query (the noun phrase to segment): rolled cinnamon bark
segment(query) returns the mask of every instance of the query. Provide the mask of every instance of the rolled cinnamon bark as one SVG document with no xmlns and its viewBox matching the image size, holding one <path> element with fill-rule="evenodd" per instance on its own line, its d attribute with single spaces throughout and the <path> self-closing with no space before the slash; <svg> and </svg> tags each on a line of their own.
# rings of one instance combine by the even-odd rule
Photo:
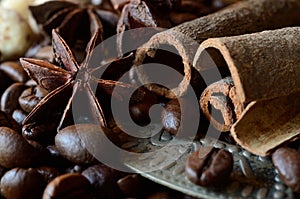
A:
<svg viewBox="0 0 300 199">
<path fill-rule="evenodd" d="M 242 113 L 244 107 L 242 103 L 237 99 L 236 90 L 233 81 L 231 77 L 227 77 L 223 79 L 210 85 L 204 90 L 200 98 L 200 106 L 204 114 L 213 125 L 216 129 L 222 132 L 228 132 L 235 121 L 239 119 Z"/>
<path fill-rule="evenodd" d="M 197 83 L 201 77 L 197 73 L 193 71 L 192 62 L 198 45 L 206 39 L 213 37 L 230 36 L 256 32 L 273 29 L 291 26 L 300 24 L 300 18 L 299 14 L 300 6 L 300 0 L 248 0 L 246 1 L 238 2 L 222 10 L 210 15 L 202 17 L 192 21 L 184 23 L 178 26 L 155 35 L 144 45 L 138 50 L 134 66 L 138 66 L 144 63 L 151 58 L 159 57 L 158 49 L 163 49 L 167 46 L 176 50 L 181 57 L 181 71 L 183 74 L 183 78 L 179 80 L 171 90 L 165 88 L 152 85 L 149 89 L 166 96 L 172 98 L 177 95 L 178 96 L 185 95 L 189 83 L 196 86 L 193 88 L 199 88 L 199 92 L 202 92 L 203 85 L 197 85 Z M 136 72 L 140 81 L 144 84 L 151 82 L 144 67 L 136 67 Z M 161 56 L 161 59 L 166 59 L 165 57 Z"/>
<path fill-rule="evenodd" d="M 236 96 L 238 101 L 245 106 L 249 104 L 243 112 L 242 115 L 231 130 L 232 135 L 239 144 L 250 151 L 258 155 L 267 155 L 272 149 L 296 136 L 300 134 L 300 77 L 300 69 L 299 65 L 300 61 L 300 27 L 290 27 L 281 29 L 237 36 L 208 39 L 201 44 L 196 54 L 194 61 L 194 65 L 200 73 L 212 67 L 228 67 L 231 76 L 234 82 L 236 89 Z M 217 61 L 213 64 L 205 59 L 213 60 Z"/>
</svg>

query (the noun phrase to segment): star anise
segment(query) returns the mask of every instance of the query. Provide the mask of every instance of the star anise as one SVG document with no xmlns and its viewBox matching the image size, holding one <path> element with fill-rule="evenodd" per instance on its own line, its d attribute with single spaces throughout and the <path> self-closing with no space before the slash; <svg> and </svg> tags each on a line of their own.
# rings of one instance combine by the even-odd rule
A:
<svg viewBox="0 0 300 199">
<path fill-rule="evenodd" d="M 66 42 L 74 53 L 78 60 L 85 58 L 80 52 L 84 51 L 85 46 L 89 42 L 91 38 L 89 33 L 97 27 L 100 27 L 99 39 L 102 40 L 111 36 L 115 35 L 118 18 L 117 14 L 116 14 L 109 10 L 103 10 L 101 6 L 100 7 L 90 4 L 82 4 L 65 1 L 49 1 L 43 4 L 35 6 L 30 6 L 30 10 L 37 23 L 40 24 L 48 35 L 51 36 L 52 29 L 57 29 L 60 35 Z"/>
<path fill-rule="evenodd" d="M 118 51 L 119 55 L 122 55 L 124 49 L 123 45 L 134 44 L 134 46 L 130 49 L 136 49 L 144 43 L 153 35 L 158 32 L 162 30 L 161 28 L 170 28 L 171 26 L 165 14 L 157 11 L 157 6 L 155 10 L 155 8 L 151 6 L 151 8 L 145 1 L 139 0 L 131 0 L 130 2 L 123 6 L 122 12 L 117 26 L 117 43 Z M 134 32 L 130 32 L 130 40 L 135 41 L 134 43 L 127 42 L 127 40 L 123 41 L 124 33 L 127 30 L 139 28 L 143 28 L 144 27 L 149 27 L 146 29 L 139 29 Z"/>
<path fill-rule="evenodd" d="M 97 77 L 103 65 L 96 63 L 91 63 L 90 59 L 93 59 L 93 50 L 97 44 L 99 35 L 99 31 L 95 31 L 92 35 L 92 40 L 87 44 L 85 60 L 81 63 L 77 62 L 71 50 L 62 37 L 58 34 L 57 30 L 53 30 L 52 35 L 52 40 L 54 52 L 61 62 L 61 66 L 57 66 L 46 61 L 29 58 L 21 58 L 20 61 L 22 65 L 31 78 L 37 82 L 42 87 L 51 92 L 46 96 L 40 102 L 29 114 L 23 121 L 23 135 L 28 139 L 38 140 L 42 137 L 47 137 L 44 133 L 51 130 L 42 128 L 48 128 L 47 122 L 52 127 L 57 127 L 58 130 L 69 124 L 68 118 L 72 116 L 71 111 L 75 111 L 72 107 L 76 107 L 76 111 L 86 116 L 102 126 L 107 126 L 107 122 L 105 116 L 102 106 L 95 94 L 99 89 L 106 93 L 111 94 L 115 86 L 119 86 L 122 88 L 132 88 L 127 84 L 112 80 L 107 80 Z M 118 59 L 112 61 L 111 65 L 119 65 L 125 62 L 131 63 L 133 59 L 132 55 L 127 57 Z M 56 134 L 50 133 L 48 140 Z M 60 117 L 59 121 L 54 119 Z M 71 118 L 75 120 L 79 118 Z"/>
</svg>

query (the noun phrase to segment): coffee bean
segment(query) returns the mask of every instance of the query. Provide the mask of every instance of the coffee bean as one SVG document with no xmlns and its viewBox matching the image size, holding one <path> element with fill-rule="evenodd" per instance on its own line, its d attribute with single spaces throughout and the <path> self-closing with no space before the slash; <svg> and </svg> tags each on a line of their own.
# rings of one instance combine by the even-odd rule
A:
<svg viewBox="0 0 300 199">
<path fill-rule="evenodd" d="M 177 199 L 181 198 L 179 194 L 174 194 L 176 193 L 168 190 L 158 190 L 160 191 L 156 191 L 149 194 L 144 198 L 147 199 Z"/>
<path fill-rule="evenodd" d="M 37 198 L 37 199 L 41 198 L 43 191 L 45 185 L 43 180 L 43 176 L 38 173 L 35 169 L 30 169 L 15 168 L 11 170 L 10 170 L 4 174 L 4 175 L 1 179 L 1 194 L 7 199 L 21 199 L 28 198 L 33 199 Z"/>
<path fill-rule="evenodd" d="M 200 117 L 199 115 L 199 111 L 197 114 L 197 109 L 199 110 L 198 104 L 193 105 L 191 101 L 187 99 L 183 98 L 179 98 L 181 99 L 174 99 L 166 103 L 161 115 L 161 120 L 163 128 L 168 132 L 175 135 L 177 134 L 179 129 L 183 130 L 185 136 L 191 135 L 192 136 L 196 134 L 197 129 L 191 129 L 194 127 L 198 126 Z M 195 125 L 191 123 L 196 122 L 196 125 Z"/>
<path fill-rule="evenodd" d="M 77 165 L 72 165 L 72 166 L 66 169 L 66 173 L 80 173 L 86 168 L 81 167 L 83 166 Z"/>
<path fill-rule="evenodd" d="M 172 100 L 166 104 L 162 112 L 161 119 L 163 128 L 168 132 L 175 135 L 180 127 L 181 115 L 180 105 L 178 100 L 174 99 L 175 100 Z"/>
<path fill-rule="evenodd" d="M 146 89 L 142 89 L 142 92 L 134 92 L 130 100 L 129 105 L 129 109 L 130 115 L 133 121 L 137 124 L 141 126 L 144 126 L 150 123 L 151 122 L 151 118 L 149 116 L 149 111 L 150 109 L 153 105 L 158 103 L 158 99 L 156 95 L 150 91 Z"/>
<path fill-rule="evenodd" d="M 28 79 L 30 80 L 26 81 L 25 85 L 29 87 L 37 86 L 37 84 L 35 80 L 31 79 Z"/>
<path fill-rule="evenodd" d="M 56 168 L 52 167 L 48 167 L 44 166 L 45 167 L 40 167 L 36 168 L 37 172 L 42 175 L 45 183 L 46 184 L 50 183 L 51 180 L 52 182 L 52 180 L 60 175 L 60 173 Z"/>
<path fill-rule="evenodd" d="M 47 61 L 51 63 L 54 61 L 54 55 L 52 46 L 44 46 L 44 47 L 37 49 L 39 50 L 35 53 L 34 58 L 43 60 Z"/>
<path fill-rule="evenodd" d="M 119 144 L 119 137 L 113 132 L 110 129 L 93 124 L 75 124 L 77 125 L 72 125 L 65 128 L 59 131 L 55 138 L 55 145 L 60 154 L 67 159 L 74 163 L 79 164 L 89 164 L 98 162 L 90 153 L 90 151 L 97 154 L 106 154 L 107 147 L 106 142 L 102 139 L 108 138 L 112 142 L 117 145 Z M 89 150 L 85 147 L 87 143 L 89 146 Z M 118 157 L 114 157 L 115 162 Z"/>
<path fill-rule="evenodd" d="M 97 133 L 99 129 L 99 127 L 95 125 L 83 124 L 79 124 L 81 125 L 75 125 L 69 126 L 59 131 L 58 133 L 55 137 L 55 145 L 60 154 L 67 159 L 77 164 L 89 164 L 95 162 L 95 159 L 89 152 L 86 148 L 85 144 L 81 138 L 79 134 L 82 134 Z"/>
<path fill-rule="evenodd" d="M 296 192 L 300 194 L 300 183 L 299 185 L 300 179 L 300 153 L 298 150 L 286 147 L 283 147 L 278 149 L 272 154 L 272 158 L 274 165 L 278 171 L 282 179 L 286 185 L 287 185 Z"/>
<path fill-rule="evenodd" d="M 230 174 L 233 168 L 233 158 L 232 154 L 227 151 L 223 149 L 219 149 L 211 147 L 203 147 L 190 155 L 186 163 L 185 169 L 187 177 L 191 181 L 195 184 L 202 186 L 207 186 L 218 185 L 224 182 L 229 179 Z"/>
<path fill-rule="evenodd" d="M 52 122 L 25 124 L 22 128 L 22 136 L 28 140 L 33 140 L 38 142 L 44 145 L 52 144 L 53 142 L 53 140 L 57 132 L 57 127 L 58 125 L 56 121 L 54 120 L 50 121 Z"/>
<path fill-rule="evenodd" d="M 15 109 L 12 114 L 12 118 L 20 125 L 22 125 L 23 120 L 26 118 L 27 114 L 26 112 L 21 109 Z"/>
<path fill-rule="evenodd" d="M 24 70 L 23 67 L 17 62 L 7 61 L 0 64 L 0 70 L 4 72 L 6 76 L 8 76 L 12 81 L 17 82 L 24 82 L 28 79 L 28 75 L 27 74 Z"/>
<path fill-rule="evenodd" d="M 21 94 L 26 87 L 23 83 L 14 83 L 5 90 L 1 98 L 1 110 L 11 115 L 15 109 L 19 108 L 19 104 L 18 99 Z"/>
<path fill-rule="evenodd" d="M 4 73 L 5 72 L 0 71 L 0 97 L 2 94 L 7 88 L 8 87 L 13 83 L 13 81 L 7 77 Z"/>
<path fill-rule="evenodd" d="M 91 190 L 91 186 L 89 182 L 85 177 L 80 174 L 65 174 L 55 178 L 49 183 L 44 191 L 43 195 L 43 199 L 57 199 L 61 198 L 68 199 L 93 199 L 95 198 L 92 193 Z"/>
<path fill-rule="evenodd" d="M 21 128 L 17 122 L 8 114 L 2 111 L 0 111 L 0 127 L 6 127 L 10 128 L 19 133 L 21 132 Z"/>
<path fill-rule="evenodd" d="M 124 173 L 104 165 L 95 165 L 88 168 L 82 172 L 82 175 L 86 177 L 92 185 L 95 191 L 96 195 L 100 198 L 120 198 L 121 194 L 121 192 L 119 188 L 118 187 L 117 182 L 120 178 L 124 177 Z"/>
<path fill-rule="evenodd" d="M 141 198 L 145 191 L 143 186 L 141 177 L 140 176 L 136 174 L 131 174 L 133 175 L 128 175 L 118 180 L 117 183 L 119 188 L 122 192 L 124 196 L 131 198 Z"/>
<path fill-rule="evenodd" d="M 39 103 L 41 99 L 47 95 L 48 93 L 46 90 L 39 86 L 35 86 L 30 88 L 29 88 L 23 91 L 18 100 L 21 107 L 24 111 L 28 113 Z"/>
<path fill-rule="evenodd" d="M 70 161 L 62 157 L 59 153 L 57 149 L 54 145 L 50 145 L 45 148 L 48 150 L 49 157 L 46 157 L 46 160 L 44 162 L 48 163 L 46 165 L 58 168 L 63 168 L 68 167 L 74 164 L 70 162 Z"/>
<path fill-rule="evenodd" d="M 6 168 L 23 167 L 25 167 L 34 164 L 34 163 L 39 155 L 39 151 L 37 150 L 32 146 L 19 134 L 15 131 L 7 127 L 0 127 L 0 165 Z"/>
</svg>

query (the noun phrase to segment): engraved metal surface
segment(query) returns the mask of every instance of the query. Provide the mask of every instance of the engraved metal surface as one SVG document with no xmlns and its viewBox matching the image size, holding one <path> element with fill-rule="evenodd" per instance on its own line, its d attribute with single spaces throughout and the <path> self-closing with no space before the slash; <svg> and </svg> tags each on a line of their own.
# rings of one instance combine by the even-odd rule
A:
<svg viewBox="0 0 300 199">
<path fill-rule="evenodd" d="M 159 153 L 143 156 L 137 159 L 126 160 L 126 165 L 143 176 L 158 183 L 186 194 L 199 198 L 206 198 L 210 199 L 220 198 L 233 199 L 237 198 L 259 199 L 280 198 L 291 199 L 299 197 L 295 195 L 291 189 L 284 185 L 272 164 L 270 158 L 256 156 L 238 146 L 228 144 L 224 142 L 206 138 L 205 140 L 195 141 L 192 144 L 183 140 L 177 140 L 170 146 L 165 151 L 160 148 Z M 234 158 L 234 169 L 230 178 L 229 182 L 221 187 L 216 188 L 212 187 L 203 187 L 195 185 L 188 180 L 185 174 L 185 164 L 186 160 L 191 153 L 202 145 L 208 146 L 212 145 L 216 147 L 225 149 L 232 153 Z M 146 141 L 132 140 L 122 145 L 133 151 L 140 152 L 155 151 L 156 148 L 165 146 L 170 141 L 171 137 L 162 132 L 154 138 L 150 138 Z M 180 154 L 180 159 L 174 159 L 178 154 Z"/>
</svg>

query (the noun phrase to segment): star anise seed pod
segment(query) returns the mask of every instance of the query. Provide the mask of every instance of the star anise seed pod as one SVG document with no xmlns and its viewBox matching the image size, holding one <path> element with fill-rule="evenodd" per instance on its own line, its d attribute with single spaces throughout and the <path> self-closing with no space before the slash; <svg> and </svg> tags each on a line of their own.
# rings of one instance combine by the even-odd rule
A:
<svg viewBox="0 0 300 199">
<path fill-rule="evenodd" d="M 32 79 L 33 79 L 42 87 L 51 92 L 43 98 L 40 102 L 29 114 L 23 121 L 24 128 L 23 130 L 32 138 L 32 133 L 30 129 L 35 128 L 46 123 L 56 122 L 50 120 L 53 118 L 60 117 L 57 126 L 57 130 L 69 124 L 68 118 L 74 110 L 72 107 L 76 107 L 76 111 L 80 113 L 87 114 L 96 124 L 100 124 L 102 126 L 107 126 L 107 122 L 105 116 L 102 106 L 95 94 L 98 89 L 103 90 L 104 93 L 111 95 L 114 88 L 117 86 L 124 88 L 124 93 L 116 93 L 116 97 L 122 98 L 122 95 L 127 95 L 126 89 L 135 89 L 133 86 L 117 81 L 98 78 L 97 73 L 104 65 L 93 66 L 89 63 L 99 35 L 99 31 L 94 32 L 91 40 L 88 44 L 86 52 L 86 56 L 83 62 L 79 64 L 76 60 L 71 50 L 62 37 L 58 34 L 57 30 L 53 30 L 52 34 L 53 48 L 61 62 L 62 66 L 60 67 L 52 64 L 46 61 L 29 58 L 21 58 L 20 61 L 23 67 Z M 111 65 L 123 63 L 127 61 L 131 63 L 133 59 L 132 55 L 112 61 Z M 37 132 L 38 135 L 43 132 Z"/>
<path fill-rule="evenodd" d="M 65 1 L 50 1 L 43 4 L 35 6 L 30 6 L 30 10 L 38 24 L 40 24 L 48 35 L 51 36 L 52 29 L 57 29 L 60 35 L 66 42 L 74 53 L 76 58 L 80 61 L 84 60 L 84 55 L 80 54 L 80 52 L 84 51 L 84 48 L 91 38 L 90 32 L 93 32 L 93 29 L 100 27 L 100 33 L 98 39 L 102 41 L 103 39 L 107 38 L 116 34 L 116 29 L 118 18 L 117 14 L 110 11 L 104 10 L 94 5 L 90 4 L 82 4 Z"/>
</svg>

